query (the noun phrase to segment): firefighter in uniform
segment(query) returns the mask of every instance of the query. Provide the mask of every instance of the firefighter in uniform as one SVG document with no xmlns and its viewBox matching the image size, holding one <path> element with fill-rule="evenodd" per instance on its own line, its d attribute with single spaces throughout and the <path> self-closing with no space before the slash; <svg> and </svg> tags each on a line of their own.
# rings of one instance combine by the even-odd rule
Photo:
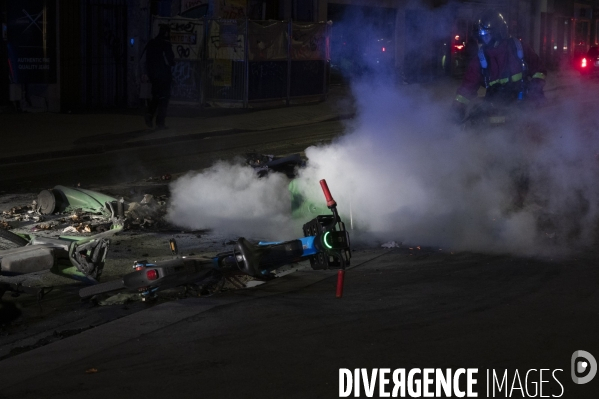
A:
<svg viewBox="0 0 599 399">
<path fill-rule="evenodd" d="M 456 96 L 452 106 L 453 113 L 456 121 L 460 122 L 464 120 L 467 108 L 471 100 L 477 96 L 477 92 L 480 86 L 485 87 L 486 91 L 485 97 L 496 103 L 506 104 L 514 101 L 526 99 L 540 106 L 545 100 L 543 89 L 545 82 L 546 72 L 534 50 L 517 39 L 509 37 L 507 33 L 507 25 L 502 15 L 494 10 L 486 10 L 480 16 L 478 23 L 478 37 L 481 44 L 478 51 L 478 56 L 472 59 L 467 68 L 461 85 L 457 90 Z"/>
</svg>

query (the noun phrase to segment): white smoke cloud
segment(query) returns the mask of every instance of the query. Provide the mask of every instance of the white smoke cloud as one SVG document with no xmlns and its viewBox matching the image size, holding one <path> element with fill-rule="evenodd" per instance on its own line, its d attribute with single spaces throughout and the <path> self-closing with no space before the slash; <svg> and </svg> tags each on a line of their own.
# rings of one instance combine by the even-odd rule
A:
<svg viewBox="0 0 599 399">
<path fill-rule="evenodd" d="M 514 125 L 499 128 L 464 131 L 446 122 L 447 101 L 437 101 L 429 90 L 411 90 L 410 94 L 371 82 L 356 86 L 356 97 L 361 117 L 350 133 L 329 147 L 310 148 L 306 152 L 311 164 L 301 177 L 312 187 L 319 176 L 328 179 L 341 207 L 351 201 L 353 221 L 358 228 L 381 240 L 387 237 L 415 244 L 445 246 L 460 250 L 468 250 L 533 254 L 561 251 L 592 243 L 597 229 L 599 194 L 596 185 L 599 169 L 598 122 L 596 116 L 567 101 L 539 110 L 524 110 L 527 117 Z M 567 83 L 577 85 L 576 77 L 568 77 Z"/>
<path fill-rule="evenodd" d="M 409 95 L 392 87 L 370 84 L 355 85 L 355 96 L 359 111 L 357 121 L 348 126 L 346 134 L 329 145 L 311 147 L 305 150 L 309 162 L 295 183 L 307 200 L 324 208 L 324 200 L 318 180 L 326 179 L 347 225 L 351 217 L 355 229 L 351 236 L 380 241 L 392 239 L 416 245 L 439 246 L 450 249 L 531 254 L 545 253 L 552 248 L 560 251 L 581 244 L 590 244 L 594 238 L 598 217 L 599 194 L 595 183 L 599 174 L 597 121 L 587 113 L 574 112 L 567 106 L 555 105 L 539 112 L 536 117 L 519 124 L 517 129 L 507 128 L 478 131 L 464 130 L 446 121 L 447 101 L 439 101 L 426 89 L 409 88 Z M 261 179 L 249 167 L 221 162 L 203 172 L 184 176 L 173 183 L 169 220 L 179 225 L 195 228 L 212 228 L 233 234 L 274 239 L 291 238 L 300 234 L 299 226 L 312 216 L 292 222 L 288 180 L 277 173 Z M 518 184 L 528 188 L 518 201 Z"/>
<path fill-rule="evenodd" d="M 171 199 L 167 217 L 170 222 L 183 227 L 195 229 L 214 229 L 221 232 L 254 238 L 276 239 L 280 237 L 291 237 L 292 225 L 290 214 L 291 204 L 287 178 L 279 174 L 273 174 L 259 179 L 252 168 L 238 164 L 233 164 L 221 161 L 200 173 L 190 173 L 181 177 L 171 184 Z M 266 234 L 269 232 L 276 232 L 276 234 Z"/>
<path fill-rule="evenodd" d="M 331 144 L 306 148 L 308 164 L 294 183 L 305 200 L 325 208 L 319 180 L 326 179 L 345 222 L 353 225 L 352 239 L 379 242 L 394 240 L 413 245 L 438 246 L 446 249 L 534 255 L 563 253 L 594 242 L 598 229 L 599 115 L 589 111 L 599 99 L 588 90 L 584 91 L 587 108 L 582 107 L 574 90 L 568 92 L 569 98 L 540 110 L 523 109 L 518 123 L 501 128 L 465 130 L 449 122 L 447 113 L 455 91 L 455 84 L 394 86 L 389 76 L 366 77 L 352 86 L 358 116 L 347 125 L 345 134 Z M 275 174 L 259 179 L 250 167 L 221 162 L 204 172 L 187 175 L 173 183 L 169 218 L 173 223 L 190 228 L 212 228 L 226 233 L 279 240 L 293 238 L 301 234 L 300 226 L 313 216 L 305 213 L 296 221 L 291 218 L 291 199 L 286 178 Z M 577 86 L 577 77 L 567 76 L 556 82 L 555 87 Z"/>
</svg>

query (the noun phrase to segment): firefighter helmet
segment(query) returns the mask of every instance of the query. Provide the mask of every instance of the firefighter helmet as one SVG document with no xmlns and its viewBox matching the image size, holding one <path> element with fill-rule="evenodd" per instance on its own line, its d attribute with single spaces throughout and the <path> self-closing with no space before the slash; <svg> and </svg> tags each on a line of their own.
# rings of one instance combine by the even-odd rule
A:
<svg viewBox="0 0 599 399">
<path fill-rule="evenodd" d="M 487 10 L 482 12 L 478 20 L 478 33 L 481 38 L 486 35 L 489 35 L 492 42 L 500 40 L 508 37 L 508 29 L 507 24 L 502 14 L 494 10 Z M 483 41 L 488 44 L 484 39 Z"/>
</svg>

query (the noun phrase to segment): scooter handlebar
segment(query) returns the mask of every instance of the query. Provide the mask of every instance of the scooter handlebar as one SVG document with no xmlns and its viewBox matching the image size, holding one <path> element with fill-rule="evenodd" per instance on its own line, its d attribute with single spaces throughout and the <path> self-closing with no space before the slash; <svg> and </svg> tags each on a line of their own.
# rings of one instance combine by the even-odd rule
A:
<svg viewBox="0 0 599 399">
<path fill-rule="evenodd" d="M 337 205 L 331 194 L 325 179 L 321 179 L 323 180 L 320 180 L 320 184 L 325 196 L 325 198 L 327 202 L 327 207 L 332 208 L 330 207 L 334 207 Z"/>
</svg>

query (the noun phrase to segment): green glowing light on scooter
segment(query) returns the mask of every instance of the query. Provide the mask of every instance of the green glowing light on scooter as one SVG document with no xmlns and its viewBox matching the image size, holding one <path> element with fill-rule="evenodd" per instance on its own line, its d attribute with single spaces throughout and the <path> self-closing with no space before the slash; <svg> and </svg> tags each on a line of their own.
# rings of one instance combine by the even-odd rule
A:
<svg viewBox="0 0 599 399">
<path fill-rule="evenodd" d="M 327 237 L 330 233 L 331 232 L 326 232 L 323 237 L 323 242 L 327 248 L 331 249 L 334 247 L 331 244 L 327 243 Z"/>
</svg>

